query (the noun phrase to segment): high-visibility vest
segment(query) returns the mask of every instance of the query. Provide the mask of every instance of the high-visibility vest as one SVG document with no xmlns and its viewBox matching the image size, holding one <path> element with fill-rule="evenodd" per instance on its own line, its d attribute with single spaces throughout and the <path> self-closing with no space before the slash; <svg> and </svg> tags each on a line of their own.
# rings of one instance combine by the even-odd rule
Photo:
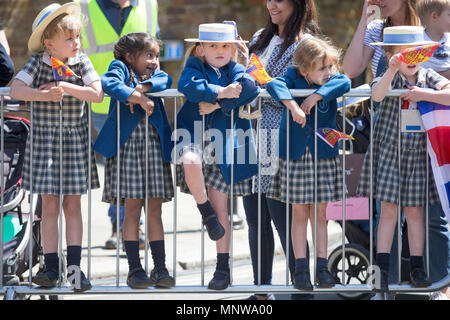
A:
<svg viewBox="0 0 450 320">
<path fill-rule="evenodd" d="M 86 24 L 81 31 L 83 51 L 89 56 L 95 70 L 100 76 L 108 70 L 109 65 L 114 59 L 113 51 L 115 43 L 119 40 L 120 37 L 131 32 L 146 32 L 153 36 L 156 35 L 158 6 L 156 0 L 140 0 L 137 6 L 132 8 L 119 36 L 111 25 L 99 6 L 96 0 L 74 0 L 80 4 L 82 16 L 86 18 Z M 110 99 L 105 97 L 102 103 L 92 103 L 92 111 L 96 113 L 107 114 L 109 109 Z"/>
</svg>

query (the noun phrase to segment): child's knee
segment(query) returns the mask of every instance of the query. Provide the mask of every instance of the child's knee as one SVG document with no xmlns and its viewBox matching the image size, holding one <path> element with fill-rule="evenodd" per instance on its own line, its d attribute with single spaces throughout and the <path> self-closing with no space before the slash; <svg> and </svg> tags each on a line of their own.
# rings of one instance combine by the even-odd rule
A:
<svg viewBox="0 0 450 320">
<path fill-rule="evenodd" d="M 294 220 L 298 222 L 307 222 L 309 218 L 309 206 L 305 205 L 294 205 L 293 208 L 293 220 Z"/>
<path fill-rule="evenodd" d="M 81 208 L 80 197 L 65 197 L 63 201 L 63 209 L 65 214 L 68 215 L 72 215 L 81 214 Z"/>
</svg>

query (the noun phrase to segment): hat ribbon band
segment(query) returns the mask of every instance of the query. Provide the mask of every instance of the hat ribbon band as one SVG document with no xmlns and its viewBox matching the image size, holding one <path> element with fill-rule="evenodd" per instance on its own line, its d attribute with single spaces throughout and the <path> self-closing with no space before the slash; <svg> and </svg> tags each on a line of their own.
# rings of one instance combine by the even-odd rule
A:
<svg viewBox="0 0 450 320">
<path fill-rule="evenodd" d="M 234 41 L 235 37 L 234 33 L 214 32 L 199 31 L 199 40 L 202 41 L 222 41 L 220 42 Z"/>
<path fill-rule="evenodd" d="M 51 14 L 57 9 L 59 8 L 57 8 L 52 10 L 51 10 L 46 13 L 39 21 L 36 26 L 35 29 L 39 26 L 42 21 Z"/>
<path fill-rule="evenodd" d="M 383 37 L 383 43 L 387 44 L 391 43 L 393 43 L 391 44 L 420 42 L 424 40 L 422 34 L 384 34 Z"/>
</svg>

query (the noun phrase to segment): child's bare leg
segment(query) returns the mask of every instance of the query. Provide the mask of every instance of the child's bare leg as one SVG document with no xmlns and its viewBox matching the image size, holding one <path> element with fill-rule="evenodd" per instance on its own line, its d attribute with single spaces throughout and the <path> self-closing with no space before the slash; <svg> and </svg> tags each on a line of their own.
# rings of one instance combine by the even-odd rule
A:
<svg viewBox="0 0 450 320">
<path fill-rule="evenodd" d="M 159 198 L 148 198 L 148 237 L 150 242 L 160 240 L 164 240 L 164 232 L 162 220 L 161 216 L 162 214 L 162 207 L 163 199 Z"/>
<path fill-rule="evenodd" d="M 408 238 L 410 254 L 412 256 L 423 256 L 424 241 L 425 237 L 425 232 L 423 214 L 423 207 L 404 207 L 404 211 L 407 223 L 408 229 Z"/>
<path fill-rule="evenodd" d="M 394 234 L 397 223 L 398 211 L 398 205 L 386 202 L 381 202 L 381 213 L 379 222 L 378 226 L 377 237 L 377 253 L 390 253 Z"/>
<path fill-rule="evenodd" d="M 83 230 L 81 210 L 81 195 L 65 195 L 63 201 L 63 208 L 65 217 L 66 225 L 66 238 L 67 246 L 81 246 L 82 242 L 82 236 Z"/>
<path fill-rule="evenodd" d="M 140 199 L 125 199 L 125 215 L 123 225 L 123 239 L 126 241 L 138 241 L 139 237 L 139 223 L 141 211 L 142 205 L 143 207 L 144 200 Z"/>
<path fill-rule="evenodd" d="M 43 249 L 44 254 L 49 253 L 54 253 L 58 251 L 58 228 L 59 206 L 59 197 L 55 195 L 42 195 L 42 216 L 41 233 L 41 237 Z"/>
<path fill-rule="evenodd" d="M 292 242 L 294 253 L 296 259 L 302 258 L 306 258 L 306 249 L 307 233 L 307 229 L 309 214 L 309 204 L 292 204 L 292 219 L 291 232 Z"/>
<path fill-rule="evenodd" d="M 327 258 L 327 253 L 328 237 L 327 230 L 326 211 L 327 203 L 319 203 L 317 206 L 317 244 L 313 244 L 317 247 L 317 256 L 321 258 Z M 314 235 L 315 228 L 314 227 L 314 205 L 310 205 L 310 219 L 313 239 L 315 238 Z"/>
<path fill-rule="evenodd" d="M 228 205 L 227 201 L 228 199 L 228 195 L 221 192 L 212 188 L 208 187 L 208 191 L 211 203 L 214 209 L 217 214 L 219 221 L 225 230 L 225 235 L 220 239 L 216 241 L 216 248 L 218 253 L 229 253 L 230 243 L 230 224 L 228 214 Z"/>
<path fill-rule="evenodd" d="M 182 159 L 184 169 L 185 179 L 186 183 L 196 202 L 196 203 L 201 204 L 205 203 L 207 200 L 207 195 L 205 186 L 204 181 L 202 167 L 202 161 L 201 156 L 196 153 L 192 151 L 188 151 L 183 154 Z"/>
</svg>

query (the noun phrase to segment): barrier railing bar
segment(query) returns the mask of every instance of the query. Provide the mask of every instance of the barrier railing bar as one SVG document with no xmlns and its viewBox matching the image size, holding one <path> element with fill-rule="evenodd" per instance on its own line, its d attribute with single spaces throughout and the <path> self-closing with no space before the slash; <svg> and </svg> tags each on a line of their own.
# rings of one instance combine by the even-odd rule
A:
<svg viewBox="0 0 450 320">
<path fill-rule="evenodd" d="M 401 187 L 402 189 L 401 180 L 401 135 L 402 134 L 401 129 L 401 100 L 399 96 L 398 101 L 398 111 L 399 115 L 398 120 L 398 150 L 397 148 L 398 154 L 398 181 L 399 185 L 398 190 L 398 201 L 397 215 L 398 213 L 397 222 L 397 241 L 398 247 L 397 245 L 398 271 L 398 285 L 401 281 L 401 257 L 402 250 L 401 221 L 401 213 L 402 209 L 401 202 L 402 199 L 401 194 Z"/>
</svg>

